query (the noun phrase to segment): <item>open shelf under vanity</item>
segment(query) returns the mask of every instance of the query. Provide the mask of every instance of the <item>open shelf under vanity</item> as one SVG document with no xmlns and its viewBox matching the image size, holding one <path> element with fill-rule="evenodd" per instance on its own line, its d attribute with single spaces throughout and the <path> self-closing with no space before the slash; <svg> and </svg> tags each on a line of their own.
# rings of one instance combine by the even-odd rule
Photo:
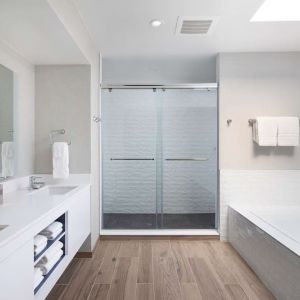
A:
<svg viewBox="0 0 300 300">
<path fill-rule="evenodd" d="M 63 246 L 62 248 L 63 254 L 60 258 L 46 275 L 44 275 L 44 278 L 34 290 L 34 294 L 37 294 L 41 287 L 46 283 L 48 279 L 54 271 L 60 264 L 64 258 L 66 254 L 66 234 L 65 230 L 66 226 L 66 218 L 65 213 L 58 218 L 53 222 L 58 221 L 62 223 L 63 225 L 63 230 L 55 239 L 47 241 L 47 246 L 38 255 L 34 255 L 34 268 L 38 262 L 42 259 L 49 249 L 53 247 L 55 243 L 59 241 L 62 242 Z"/>
</svg>

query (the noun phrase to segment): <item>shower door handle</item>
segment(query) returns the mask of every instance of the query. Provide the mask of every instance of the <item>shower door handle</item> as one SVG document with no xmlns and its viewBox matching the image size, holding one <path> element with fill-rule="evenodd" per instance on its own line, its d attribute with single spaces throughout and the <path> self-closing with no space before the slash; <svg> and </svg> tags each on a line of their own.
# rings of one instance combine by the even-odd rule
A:
<svg viewBox="0 0 300 300">
<path fill-rule="evenodd" d="M 156 159 L 154 158 L 110 158 L 111 161 L 115 160 L 120 161 L 153 161 Z"/>
<path fill-rule="evenodd" d="M 166 161 L 207 161 L 210 159 L 208 158 L 170 158 L 168 159 L 168 158 L 164 160 Z"/>
</svg>

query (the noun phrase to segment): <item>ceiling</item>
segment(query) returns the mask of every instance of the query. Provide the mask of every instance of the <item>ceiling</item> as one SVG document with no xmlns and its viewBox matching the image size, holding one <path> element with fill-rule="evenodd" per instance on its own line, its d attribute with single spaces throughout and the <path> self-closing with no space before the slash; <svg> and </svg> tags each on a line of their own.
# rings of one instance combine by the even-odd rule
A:
<svg viewBox="0 0 300 300">
<path fill-rule="evenodd" d="M 87 28 L 101 51 L 103 57 L 164 57 L 168 56 L 181 57 L 195 57 L 215 54 L 219 52 L 284 51 L 300 51 L 300 22 L 258 23 L 248 22 L 263 2 L 263 0 L 73 0 Z M 175 34 L 175 29 L 178 16 L 197 17 L 219 17 L 218 23 L 211 34 L 206 36 L 192 35 L 184 36 Z M 152 28 L 148 23 L 153 19 L 160 19 L 164 20 L 164 25 L 158 28 Z"/>
<path fill-rule="evenodd" d="M 0 0 L 0 39 L 6 43 L 18 53 L 30 62 L 37 65 L 42 64 L 86 64 L 86 60 L 74 42 L 65 29 L 65 28 L 45 0 Z"/>
</svg>

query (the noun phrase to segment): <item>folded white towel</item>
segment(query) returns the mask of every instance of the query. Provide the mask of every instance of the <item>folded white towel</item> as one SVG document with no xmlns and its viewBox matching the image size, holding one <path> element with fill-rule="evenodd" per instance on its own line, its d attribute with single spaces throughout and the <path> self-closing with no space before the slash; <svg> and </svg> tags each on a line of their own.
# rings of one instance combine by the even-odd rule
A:
<svg viewBox="0 0 300 300">
<path fill-rule="evenodd" d="M 63 243 L 59 241 L 57 241 L 51 246 L 49 250 L 46 251 L 45 255 L 41 258 L 40 262 L 44 264 L 45 264 L 50 261 L 51 261 L 54 256 L 58 253 L 58 251 L 62 250 L 63 246 Z"/>
<path fill-rule="evenodd" d="M 34 254 L 37 255 L 38 255 L 46 248 L 47 244 L 47 240 L 46 242 L 40 245 L 34 249 Z"/>
<path fill-rule="evenodd" d="M 277 119 L 274 117 L 257 117 L 253 127 L 253 138 L 256 143 L 261 146 L 276 146 L 277 144 L 277 134 L 278 130 Z"/>
<path fill-rule="evenodd" d="M 14 176 L 14 143 L 12 142 L 3 142 L 2 145 L 1 155 L 2 163 L 2 176 L 5 177 L 9 177 Z"/>
<path fill-rule="evenodd" d="M 63 255 L 63 251 L 61 250 L 59 250 L 51 260 L 46 263 L 38 262 L 39 263 L 35 266 L 40 268 L 43 274 L 44 275 L 45 275 L 51 271 L 51 270 L 54 266 L 59 260 Z"/>
<path fill-rule="evenodd" d="M 63 142 L 55 142 L 53 145 L 52 149 L 53 161 L 53 177 L 56 178 L 68 178 L 69 176 L 69 148 L 67 143 Z"/>
<path fill-rule="evenodd" d="M 45 244 L 46 242 L 47 244 L 47 238 L 44 236 L 39 234 L 35 236 L 34 239 L 34 247 L 37 248 L 40 246 Z"/>
<path fill-rule="evenodd" d="M 39 278 L 43 276 L 43 274 L 40 268 L 36 267 L 34 267 L 34 280 L 35 282 L 38 281 Z"/>
<path fill-rule="evenodd" d="M 277 118 L 278 126 L 278 146 L 298 146 L 299 144 L 299 121 L 298 117 L 279 117 Z"/>
<path fill-rule="evenodd" d="M 54 240 L 63 230 L 63 228 L 59 228 L 57 229 L 56 229 L 51 232 L 43 232 L 39 233 L 47 237 L 48 240 Z"/>
<path fill-rule="evenodd" d="M 42 232 L 51 233 L 63 227 L 63 224 L 61 222 L 57 221 L 56 221 L 52 223 L 44 229 L 43 228 Z"/>
<path fill-rule="evenodd" d="M 49 239 L 51 240 L 56 238 L 63 230 L 63 224 L 61 222 L 55 221 L 47 227 L 42 231 L 41 230 L 40 234 L 45 236 Z"/>
<path fill-rule="evenodd" d="M 34 281 L 34 289 L 36 289 L 42 281 L 44 278 L 44 276 L 39 277 L 37 280 Z"/>
</svg>

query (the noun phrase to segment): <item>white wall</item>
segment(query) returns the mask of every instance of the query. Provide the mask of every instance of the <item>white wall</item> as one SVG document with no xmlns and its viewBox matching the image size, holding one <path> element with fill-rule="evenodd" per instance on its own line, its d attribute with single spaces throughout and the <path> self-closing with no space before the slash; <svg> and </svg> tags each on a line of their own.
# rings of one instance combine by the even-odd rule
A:
<svg viewBox="0 0 300 300">
<path fill-rule="evenodd" d="M 238 54 L 220 54 L 218 61 L 219 101 L 220 122 L 219 129 L 220 139 L 219 143 L 220 147 L 220 169 L 300 169 L 300 147 L 258 147 L 252 140 L 252 133 L 251 128 L 248 124 L 248 119 L 258 116 L 296 116 L 300 117 L 300 53 L 256 53 Z M 231 124 L 228 128 L 226 119 L 233 119 Z"/>
<path fill-rule="evenodd" d="M 34 87 L 34 67 L 23 58 L 16 53 L 5 44 L 0 41 L 0 64 L 13 71 L 15 78 L 14 88 L 15 106 L 14 124 L 16 147 L 16 176 L 21 176 L 33 173 L 34 163 Z"/>
<path fill-rule="evenodd" d="M 155 83 L 159 84 L 166 83 L 191 83 L 212 82 L 216 82 L 216 57 L 212 55 L 207 57 L 189 58 L 180 58 L 166 57 L 162 59 L 160 58 L 153 58 L 149 59 L 145 58 L 107 58 L 103 59 L 103 82 L 110 83 L 125 84 L 123 83 L 139 84 L 146 83 L 151 84 Z"/>
<path fill-rule="evenodd" d="M 75 5 L 72 1 L 64 0 L 47 0 L 49 4 L 65 27 L 84 56 L 85 56 L 89 63 L 91 68 L 91 86 L 90 108 L 91 144 L 91 179 L 92 183 L 91 192 L 91 239 L 85 245 L 84 250 L 91 250 L 95 245 L 99 237 L 100 205 L 100 174 L 99 167 L 100 163 L 99 148 L 99 124 L 92 121 L 92 116 L 99 116 L 99 111 L 100 89 L 99 87 L 101 78 L 100 65 L 100 54 L 97 48 L 93 43 L 89 33 L 87 30 Z"/>
<path fill-rule="evenodd" d="M 300 53 L 230 53 L 218 55 L 217 73 L 219 84 L 219 139 L 220 187 L 220 223 L 221 237 L 225 239 L 227 234 L 227 207 L 231 200 L 243 199 L 247 197 L 249 205 L 258 198 L 273 197 L 278 193 L 285 193 L 286 197 L 290 197 L 291 190 L 296 189 L 299 184 L 297 180 L 297 173 L 290 171 L 283 172 L 278 170 L 300 170 L 300 147 L 258 147 L 252 140 L 252 129 L 248 124 L 248 119 L 258 116 L 300 116 Z M 279 181 L 280 176 L 290 178 L 291 180 Z M 268 182 L 269 192 L 266 193 L 264 184 Z M 231 125 L 227 126 L 226 119 L 232 119 Z M 266 173 L 259 170 L 275 170 Z M 246 171 L 253 169 L 253 173 Z M 248 177 L 255 176 L 255 178 Z"/>
<path fill-rule="evenodd" d="M 70 154 L 70 173 L 74 174 L 79 173 L 90 173 L 91 165 L 91 151 L 90 104 L 90 66 L 82 65 L 66 65 L 62 66 L 36 66 L 35 71 L 35 88 L 36 92 L 35 103 L 35 148 L 36 152 L 35 159 L 35 173 L 52 173 L 52 150 L 49 138 L 50 130 L 65 129 L 66 135 L 58 135 L 54 137 L 54 141 L 72 141 L 69 148 Z"/>
</svg>

